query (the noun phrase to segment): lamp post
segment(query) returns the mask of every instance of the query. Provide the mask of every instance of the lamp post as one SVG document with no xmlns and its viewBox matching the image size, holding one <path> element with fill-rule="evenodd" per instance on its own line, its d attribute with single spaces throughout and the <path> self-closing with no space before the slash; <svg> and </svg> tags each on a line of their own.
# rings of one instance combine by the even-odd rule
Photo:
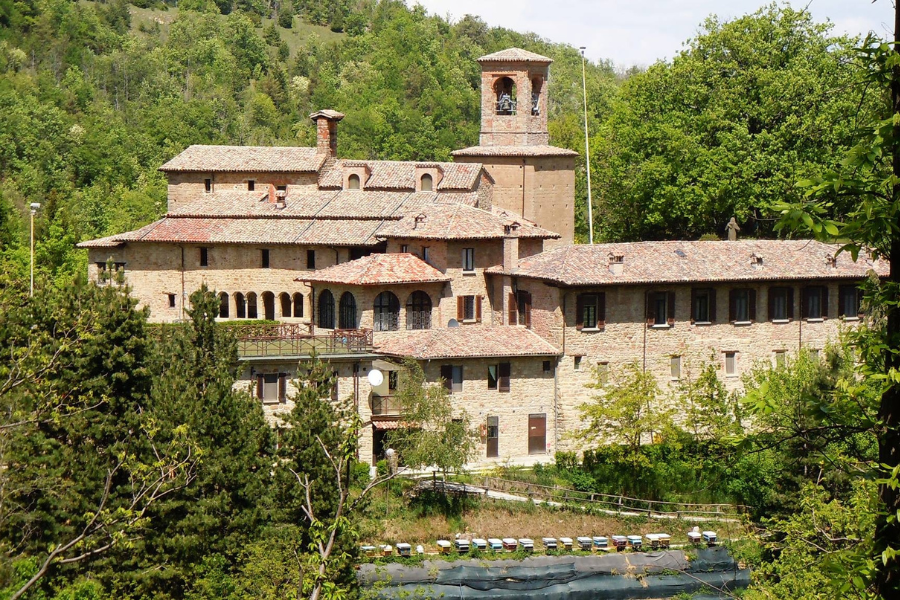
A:
<svg viewBox="0 0 900 600">
<path fill-rule="evenodd" d="M 589 244 L 593 244 L 593 228 L 592 207 L 591 174 L 589 148 L 588 118 L 587 105 L 586 88 L 585 47 L 580 47 L 582 58 L 583 89 L 584 111 L 585 144 L 586 152 L 585 157 L 587 180 L 587 207 L 589 226 Z"/>
<path fill-rule="evenodd" d="M 30 203 L 30 297 L 33 297 L 34 291 L 34 218 L 37 212 L 41 207 L 41 203 Z"/>
</svg>

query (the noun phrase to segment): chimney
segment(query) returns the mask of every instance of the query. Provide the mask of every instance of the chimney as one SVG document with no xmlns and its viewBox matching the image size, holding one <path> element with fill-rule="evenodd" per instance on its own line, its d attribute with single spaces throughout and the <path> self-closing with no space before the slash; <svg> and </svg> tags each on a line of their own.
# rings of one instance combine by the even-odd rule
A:
<svg viewBox="0 0 900 600">
<path fill-rule="evenodd" d="M 316 124 L 317 128 L 317 153 L 335 157 L 337 148 L 337 123 L 344 118 L 344 114 L 330 109 L 325 109 L 311 114 L 310 117 Z"/>
<path fill-rule="evenodd" d="M 611 253 L 608 255 L 609 265 L 609 270 L 611 274 L 617 276 L 622 274 L 624 270 L 624 255 Z"/>
</svg>

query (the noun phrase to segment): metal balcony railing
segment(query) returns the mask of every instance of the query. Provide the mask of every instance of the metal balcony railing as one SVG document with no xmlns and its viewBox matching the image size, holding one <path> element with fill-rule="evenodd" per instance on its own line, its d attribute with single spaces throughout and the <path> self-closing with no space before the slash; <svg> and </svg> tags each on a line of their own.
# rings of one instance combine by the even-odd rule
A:
<svg viewBox="0 0 900 600">
<path fill-rule="evenodd" d="M 372 329 L 338 329 L 320 334 L 312 334 L 308 325 L 302 324 L 283 324 L 281 325 L 258 325 L 242 327 L 237 334 L 238 350 L 240 358 L 252 358 L 286 356 L 309 356 L 315 353 L 319 355 L 361 353 L 368 353 L 374 351 L 373 334 Z"/>
</svg>

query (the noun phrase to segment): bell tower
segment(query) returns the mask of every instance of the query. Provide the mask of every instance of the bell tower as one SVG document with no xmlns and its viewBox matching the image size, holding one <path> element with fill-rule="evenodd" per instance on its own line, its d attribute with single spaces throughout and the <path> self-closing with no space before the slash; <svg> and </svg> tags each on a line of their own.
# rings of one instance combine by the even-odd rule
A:
<svg viewBox="0 0 900 600">
<path fill-rule="evenodd" d="M 547 84 L 551 59 L 522 49 L 512 48 L 478 58 L 482 68 L 481 128 L 480 137 L 480 146 L 525 145 L 545 145 L 549 143 L 547 112 Z"/>
<path fill-rule="evenodd" d="M 518 48 L 511 48 L 478 58 L 482 69 L 481 92 L 481 127 L 479 145 L 452 152 L 456 162 L 480 163 L 493 181 L 490 201 L 494 207 L 518 214 L 546 229 L 561 234 L 560 240 L 545 242 L 545 248 L 574 243 L 575 158 L 578 152 L 549 145 L 548 118 L 548 90 L 550 58 Z"/>
</svg>

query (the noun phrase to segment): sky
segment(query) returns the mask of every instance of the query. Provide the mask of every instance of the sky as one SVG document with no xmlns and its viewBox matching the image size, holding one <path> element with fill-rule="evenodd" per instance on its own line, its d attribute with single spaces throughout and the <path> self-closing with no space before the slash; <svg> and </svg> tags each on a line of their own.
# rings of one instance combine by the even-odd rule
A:
<svg viewBox="0 0 900 600">
<path fill-rule="evenodd" d="M 666 60 L 677 54 L 687 40 L 695 35 L 702 21 L 711 14 L 717 14 L 722 21 L 751 12 L 769 3 L 765 0 L 407 0 L 408 4 L 421 4 L 431 13 L 449 17 L 455 22 L 467 14 L 477 15 L 491 26 L 500 26 L 522 32 L 530 31 L 554 42 L 587 47 L 586 54 L 591 60 L 610 59 L 617 65 L 624 68 L 633 65 L 647 66 L 661 59 Z M 835 34 L 864 35 L 871 30 L 884 37 L 890 37 L 893 21 L 893 1 L 888 0 L 802 0 L 788 3 L 797 9 L 807 6 L 816 21 L 832 21 Z"/>
</svg>

